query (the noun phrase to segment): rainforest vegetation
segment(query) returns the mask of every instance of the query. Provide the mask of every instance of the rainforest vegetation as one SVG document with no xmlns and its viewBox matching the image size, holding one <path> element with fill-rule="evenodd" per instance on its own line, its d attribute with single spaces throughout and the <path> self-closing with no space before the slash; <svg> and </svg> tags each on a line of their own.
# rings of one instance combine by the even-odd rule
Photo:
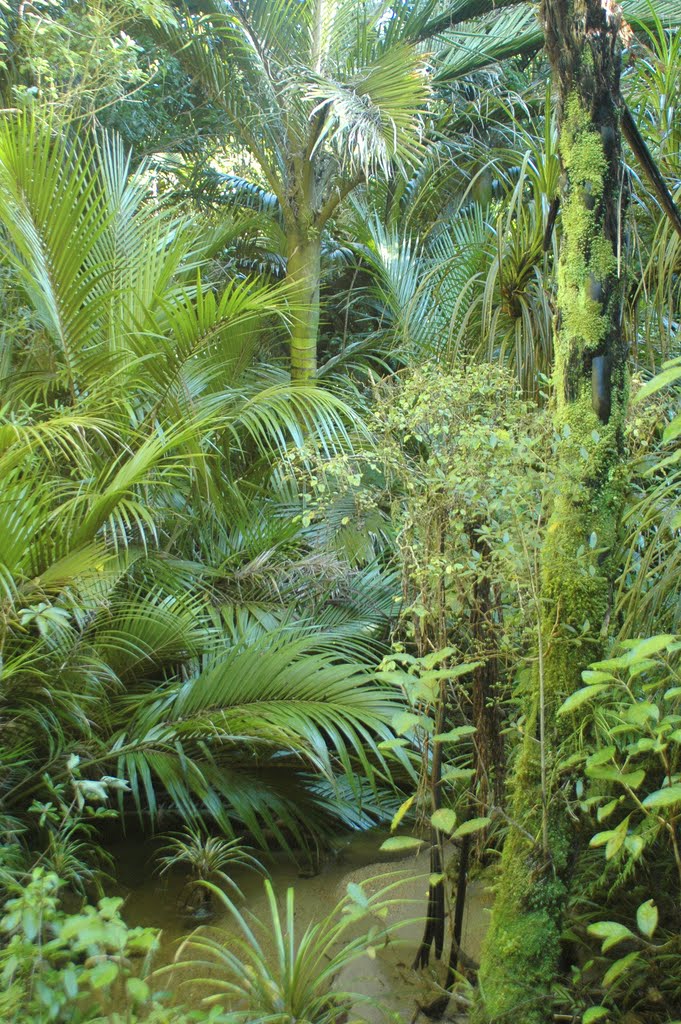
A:
<svg viewBox="0 0 681 1024">
<path fill-rule="evenodd" d="M 0 0 L 0 1022 L 279 1024 L 441 1019 L 482 1024 L 670 1024 L 681 1021 L 681 7 L 674 0 L 108 0 Z M 302 913 L 303 886 L 342 863 L 344 843 L 375 835 L 374 876 L 348 882 Z M 120 851 L 145 865 L 156 901 L 170 901 L 186 941 L 164 948 L 160 917 L 136 915 Z M 395 956 L 407 989 L 397 1009 L 352 986 L 351 964 L 378 973 Z M 481 946 L 467 945 L 471 885 L 487 899 Z M 400 887 L 417 871 L 421 880 L 408 910 Z M 289 888 L 276 882 L 282 866 L 302 877 Z"/>
</svg>

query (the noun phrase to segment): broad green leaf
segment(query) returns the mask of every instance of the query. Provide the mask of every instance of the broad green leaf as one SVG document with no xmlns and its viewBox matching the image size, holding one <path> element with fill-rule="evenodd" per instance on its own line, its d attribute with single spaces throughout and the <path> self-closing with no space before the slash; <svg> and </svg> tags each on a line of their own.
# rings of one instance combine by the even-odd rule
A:
<svg viewBox="0 0 681 1024">
<path fill-rule="evenodd" d="M 587 765 L 585 769 L 586 774 L 589 778 L 613 781 L 618 781 L 622 776 L 620 769 L 615 765 L 606 765 Z"/>
<path fill-rule="evenodd" d="M 625 716 L 626 720 L 636 725 L 644 725 L 650 721 L 658 721 L 659 717 L 659 710 L 657 706 L 649 702 L 641 702 L 630 706 L 626 711 Z"/>
<path fill-rule="evenodd" d="M 649 899 L 640 905 L 637 910 L 637 925 L 641 933 L 650 939 L 656 930 L 659 918 L 659 912 L 653 900 Z"/>
<path fill-rule="evenodd" d="M 442 778 L 442 782 L 453 782 L 461 780 L 469 781 L 475 774 L 475 770 L 473 769 L 453 768 L 446 771 Z"/>
<path fill-rule="evenodd" d="M 492 819 L 488 817 L 477 817 L 464 822 L 457 828 L 454 834 L 455 837 L 463 836 L 475 833 L 484 829 L 490 824 Z"/>
<path fill-rule="evenodd" d="M 670 807 L 675 805 L 681 803 L 681 784 L 677 784 L 655 791 L 647 796 L 643 801 L 644 806 L 651 809 Z"/>
<path fill-rule="evenodd" d="M 645 779 L 646 773 L 644 769 L 640 769 L 629 773 L 623 773 L 616 781 L 620 784 L 626 787 L 634 790 L 639 788 Z"/>
<path fill-rule="evenodd" d="M 431 825 L 442 832 L 451 833 L 456 826 L 456 814 L 454 810 L 446 808 L 442 808 L 434 812 L 431 816 Z"/>
<path fill-rule="evenodd" d="M 666 427 L 663 433 L 663 442 L 667 443 L 677 439 L 681 434 L 681 415 L 677 415 Z"/>
<path fill-rule="evenodd" d="M 611 921 L 601 921 L 588 926 L 588 933 L 595 937 L 603 940 L 602 947 L 602 953 L 623 941 L 635 938 L 634 934 L 625 926 L 617 922 Z"/>
<path fill-rule="evenodd" d="M 661 634 L 638 641 L 624 641 L 622 645 L 629 648 L 625 657 L 627 667 L 662 651 L 668 649 L 669 645 L 677 638 L 673 635 Z"/>
<path fill-rule="evenodd" d="M 586 1010 L 582 1017 L 582 1024 L 595 1024 L 595 1022 L 602 1020 L 607 1017 L 609 1011 L 604 1006 L 595 1006 Z"/>
<path fill-rule="evenodd" d="M 118 976 L 119 971 L 118 964 L 108 961 L 96 965 L 92 970 L 90 977 L 90 983 L 92 987 L 96 989 L 105 987 L 113 983 Z"/>
<path fill-rule="evenodd" d="M 632 400 L 632 404 L 637 404 L 646 398 L 664 387 L 674 383 L 681 378 L 681 367 L 675 367 L 671 366 L 657 374 L 640 388 Z"/>
<path fill-rule="evenodd" d="M 605 988 L 609 987 L 628 970 L 629 967 L 639 958 L 640 954 L 636 951 L 634 951 L 621 958 L 614 962 L 603 977 L 603 984 Z"/>
<path fill-rule="evenodd" d="M 423 727 L 425 716 L 415 714 L 408 712 L 399 712 L 392 718 L 392 724 L 395 731 L 399 736 L 418 726 Z"/>
<path fill-rule="evenodd" d="M 574 711 L 582 705 L 593 698 L 598 693 L 609 688 L 607 683 L 597 683 L 581 688 L 570 695 L 558 710 L 559 715 Z"/>
<path fill-rule="evenodd" d="M 127 993 L 134 1002 L 142 1003 L 148 999 L 150 994 L 149 987 L 146 982 L 139 978 L 133 977 L 129 977 L 126 982 Z"/>
<path fill-rule="evenodd" d="M 471 735 L 476 732 L 476 727 L 471 725 L 464 725 L 455 728 L 444 733 L 436 734 L 433 738 L 434 741 L 446 743 L 447 742 L 453 742 L 463 737 Z"/>
<path fill-rule="evenodd" d="M 604 682 L 617 681 L 615 676 L 607 672 L 592 670 L 586 670 L 582 671 L 582 680 L 589 685 Z"/>
<path fill-rule="evenodd" d="M 386 852 L 400 852 L 408 850 L 413 850 L 423 845 L 424 841 L 413 837 L 391 837 L 383 842 L 380 847 L 380 850 Z"/>
<path fill-rule="evenodd" d="M 616 748 L 613 744 L 603 748 L 602 748 L 589 756 L 586 762 L 586 766 L 599 766 L 611 760 L 616 752 Z"/>
<path fill-rule="evenodd" d="M 430 653 L 422 658 L 423 667 L 428 670 L 434 668 L 435 665 L 457 653 L 456 649 L 452 647 L 446 647 Z"/>
</svg>

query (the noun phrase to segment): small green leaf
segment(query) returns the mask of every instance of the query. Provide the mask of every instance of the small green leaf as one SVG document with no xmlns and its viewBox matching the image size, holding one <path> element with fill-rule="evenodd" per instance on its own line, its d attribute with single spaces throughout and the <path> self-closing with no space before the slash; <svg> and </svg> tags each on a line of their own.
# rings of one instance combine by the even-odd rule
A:
<svg viewBox="0 0 681 1024">
<path fill-rule="evenodd" d="M 446 771 L 442 778 L 442 782 L 466 781 L 471 779 L 476 774 L 474 769 L 453 768 Z"/>
<path fill-rule="evenodd" d="M 405 733 L 421 723 L 422 716 L 407 712 L 400 712 L 393 716 L 392 723 L 395 732 L 400 735 Z"/>
<path fill-rule="evenodd" d="M 488 817 L 477 817 L 464 822 L 457 828 L 454 834 L 455 837 L 463 836 L 475 833 L 484 829 L 490 824 L 492 819 Z"/>
<path fill-rule="evenodd" d="M 589 843 L 590 848 L 595 848 L 606 845 L 615 834 L 613 830 L 604 830 L 593 835 Z"/>
<path fill-rule="evenodd" d="M 443 808 L 434 812 L 431 817 L 431 824 L 437 829 L 442 832 L 451 833 L 456 826 L 457 819 L 455 811 L 451 809 Z"/>
<path fill-rule="evenodd" d="M 453 679 L 469 673 L 482 665 L 482 662 L 475 662 L 462 664 L 451 668 L 441 669 L 434 673 L 428 672 L 423 674 L 434 679 Z"/>
<path fill-rule="evenodd" d="M 75 970 L 73 966 L 68 966 L 62 973 L 62 982 L 67 996 L 72 1000 L 76 999 L 78 995 L 78 978 Z"/>
<path fill-rule="evenodd" d="M 354 903 L 363 908 L 368 907 L 369 901 L 361 886 L 356 883 L 347 883 L 346 891 L 349 897 Z"/>
<path fill-rule="evenodd" d="M 635 938 L 634 934 L 625 926 L 617 922 L 611 921 L 601 921 L 593 924 L 588 927 L 588 933 L 600 939 L 603 939 L 602 948 L 602 953 L 606 951 L 622 941 Z"/>
<path fill-rule="evenodd" d="M 557 714 L 561 715 L 575 710 L 582 705 L 593 698 L 596 694 L 608 688 L 608 684 L 604 683 L 599 683 L 587 686 L 576 691 L 570 695 L 559 709 Z"/>
<path fill-rule="evenodd" d="M 597 811 L 597 819 L 599 823 L 607 819 L 614 810 L 615 810 L 619 803 L 621 798 L 616 798 L 601 807 Z M 591 841 L 590 845 L 600 845 Z"/>
<path fill-rule="evenodd" d="M 629 852 L 633 859 L 637 859 L 643 850 L 644 846 L 644 842 L 641 836 L 635 835 L 628 835 L 625 840 L 624 844 L 625 848 Z"/>
<path fill-rule="evenodd" d="M 37 911 L 32 907 L 27 907 L 23 910 L 21 918 L 22 928 L 26 937 L 29 941 L 33 941 L 37 936 L 39 928 L 39 919 Z"/>
<path fill-rule="evenodd" d="M 607 1017 L 608 1013 L 607 1007 L 599 1006 L 594 1006 L 585 1011 L 582 1017 L 582 1024 L 595 1024 L 596 1021 L 602 1020 Z"/>
<path fill-rule="evenodd" d="M 391 831 L 394 831 L 399 825 L 413 804 L 415 799 L 415 794 L 414 794 L 402 803 L 393 817 L 391 824 Z"/>
<path fill-rule="evenodd" d="M 394 738 L 392 739 L 380 742 L 377 746 L 379 750 L 390 750 L 408 746 L 409 745 L 409 741 L 403 738 Z"/>
<path fill-rule="evenodd" d="M 634 951 L 619 959 L 613 963 L 604 976 L 603 981 L 604 987 L 608 988 L 620 977 L 626 972 L 633 962 L 639 958 L 639 953 Z"/>
<path fill-rule="evenodd" d="M 681 784 L 677 784 L 655 791 L 647 796 L 643 801 L 643 805 L 648 808 L 653 809 L 673 806 L 681 802 Z"/>
<path fill-rule="evenodd" d="M 129 996 L 135 1003 L 144 1003 L 149 997 L 150 993 L 149 986 L 142 979 L 131 977 L 126 980 L 126 989 Z"/>
<path fill-rule="evenodd" d="M 463 725 L 443 733 L 437 734 L 432 738 L 436 742 L 453 742 L 463 737 L 471 735 L 476 732 L 476 727 L 471 725 Z"/>
<path fill-rule="evenodd" d="M 93 988 L 97 989 L 105 987 L 113 983 L 117 978 L 119 969 L 117 964 L 110 961 L 96 964 L 90 975 L 90 982 Z"/>
<path fill-rule="evenodd" d="M 380 850 L 386 852 L 399 852 L 416 849 L 422 845 L 424 841 L 413 837 L 391 837 L 381 844 Z"/>
<path fill-rule="evenodd" d="M 627 836 L 630 816 L 628 814 L 613 832 L 606 845 L 605 854 L 606 860 L 612 859 L 620 850 Z"/>
<path fill-rule="evenodd" d="M 659 918 L 659 912 L 653 900 L 649 899 L 640 905 L 637 910 L 637 925 L 641 933 L 650 939 L 656 930 Z"/>
</svg>

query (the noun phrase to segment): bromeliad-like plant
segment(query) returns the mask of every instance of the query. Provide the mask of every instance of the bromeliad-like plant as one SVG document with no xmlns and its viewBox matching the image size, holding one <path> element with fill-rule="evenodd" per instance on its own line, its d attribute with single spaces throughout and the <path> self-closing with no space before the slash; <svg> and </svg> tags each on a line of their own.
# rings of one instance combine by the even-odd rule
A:
<svg viewBox="0 0 681 1024">
<path fill-rule="evenodd" d="M 264 873 L 263 865 L 244 848 L 239 837 L 229 840 L 208 834 L 200 827 L 187 827 L 183 832 L 169 835 L 165 845 L 160 852 L 158 866 L 161 875 L 180 865 L 189 871 L 189 877 L 178 900 L 183 909 L 191 909 L 195 913 L 210 912 L 211 891 L 200 883 L 208 882 L 228 888 L 240 895 L 240 891 L 227 869 L 243 867 Z"/>
<path fill-rule="evenodd" d="M 273 886 L 268 879 L 264 884 L 270 920 L 260 920 L 240 910 L 221 890 L 211 888 L 229 911 L 240 933 L 238 938 L 229 940 L 198 930 L 180 948 L 176 957 L 177 967 L 192 968 L 192 975 L 207 968 L 210 975 L 191 979 L 190 984 L 200 984 L 213 991 L 202 999 L 204 1005 L 218 1005 L 231 1010 L 241 1021 L 274 1020 L 287 1024 L 302 1020 L 322 1024 L 340 1024 L 352 1006 L 367 998 L 355 993 L 336 989 L 334 982 L 342 970 L 362 956 L 374 956 L 396 930 L 387 920 L 391 905 L 396 902 L 404 903 L 395 892 L 403 882 L 404 878 L 393 880 L 369 896 L 362 885 L 350 884 L 344 897 L 326 916 L 303 927 L 296 915 L 294 889 L 287 889 L 284 909 L 280 908 Z M 376 879 L 370 879 L 365 884 L 368 888 Z M 182 959 L 188 953 L 192 958 Z"/>
</svg>

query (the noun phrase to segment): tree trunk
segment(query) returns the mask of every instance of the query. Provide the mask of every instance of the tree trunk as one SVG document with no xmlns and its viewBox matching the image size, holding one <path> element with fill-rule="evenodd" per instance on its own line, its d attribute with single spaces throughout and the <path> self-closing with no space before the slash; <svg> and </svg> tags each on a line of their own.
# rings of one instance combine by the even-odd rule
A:
<svg viewBox="0 0 681 1024">
<path fill-rule="evenodd" d="M 628 194 L 621 161 L 619 8 L 610 0 L 543 0 L 541 8 L 548 50 L 559 88 L 560 153 L 564 172 L 561 199 L 563 234 L 558 275 L 558 313 L 555 324 L 555 427 L 561 438 L 556 464 L 557 490 L 542 552 L 542 610 L 538 624 L 539 648 L 533 700 L 527 714 L 525 740 L 513 775 L 510 830 L 503 853 L 500 881 L 480 971 L 480 1002 L 474 1019 L 502 1024 L 544 1024 L 552 1019 L 550 990 L 559 966 L 561 928 L 576 840 L 557 777 L 556 753 L 572 723 L 556 715 L 566 696 L 582 685 L 581 671 L 600 656 L 609 617 L 612 561 L 622 504 L 622 438 L 627 399 L 626 345 L 622 333 L 621 221 Z"/>
<path fill-rule="evenodd" d="M 319 237 L 314 232 L 291 232 L 288 241 L 287 280 L 293 286 L 290 298 L 292 309 L 291 338 L 291 377 L 294 382 L 307 382 L 315 377 L 317 366 L 317 340 L 320 310 L 320 257 L 321 245 Z"/>
<path fill-rule="evenodd" d="M 478 802 L 478 815 L 487 815 L 492 807 L 503 803 L 505 764 L 504 739 L 502 729 L 502 718 L 497 701 L 496 687 L 499 680 L 499 660 L 496 654 L 489 653 L 498 645 L 498 630 L 494 622 L 495 601 L 491 579 L 487 572 L 490 560 L 490 550 L 486 541 L 478 536 L 478 524 L 473 524 L 468 532 L 471 548 L 479 554 L 479 575 L 474 584 L 470 625 L 475 657 L 482 651 L 482 663 L 472 674 L 472 687 L 473 723 L 476 728 L 475 741 L 475 771 L 474 789 Z M 482 851 L 486 838 L 486 830 L 477 836 L 476 845 Z"/>
</svg>

